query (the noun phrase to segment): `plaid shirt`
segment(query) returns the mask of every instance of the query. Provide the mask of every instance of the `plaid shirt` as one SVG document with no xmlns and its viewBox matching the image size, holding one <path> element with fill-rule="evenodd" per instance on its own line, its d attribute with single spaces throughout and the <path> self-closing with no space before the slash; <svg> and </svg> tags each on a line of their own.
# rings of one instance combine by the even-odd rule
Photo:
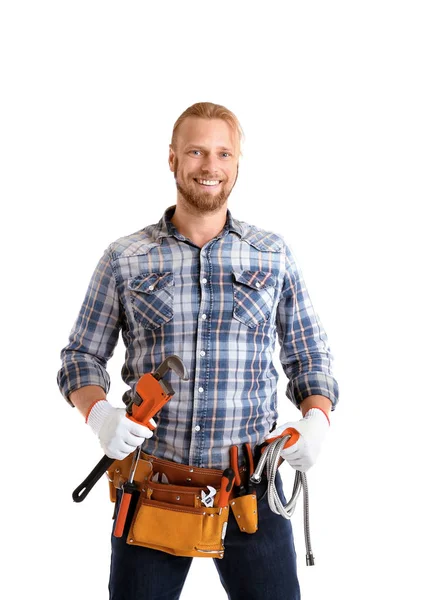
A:
<svg viewBox="0 0 424 600">
<path fill-rule="evenodd" d="M 70 334 L 69 342 L 61 352 L 62 366 L 56 378 L 61 392 L 69 402 L 69 393 L 83 386 L 96 385 L 108 392 L 111 383 L 105 367 L 117 344 L 120 330 L 127 350 L 121 376 L 130 389 L 123 394 L 125 404 L 131 399 L 138 379 L 145 373 L 153 372 L 168 355 L 177 354 L 188 368 L 189 380 L 183 381 L 171 370 L 167 375 L 176 393 L 156 416 L 157 427 L 152 438 L 144 442 L 142 450 L 162 458 L 199 467 L 225 469 L 229 464 L 229 447 L 247 442 L 254 446 L 261 443 L 277 420 L 277 391 L 278 373 L 272 363 L 277 333 L 280 344 L 279 358 L 288 380 L 287 395 L 297 406 L 307 395 L 316 394 L 328 397 L 335 408 L 338 398 L 338 385 L 331 372 L 331 356 L 325 333 L 313 308 L 300 273 L 282 236 L 234 219 L 228 210 L 224 230 L 201 248 L 179 233 L 170 220 L 176 206 L 167 209 L 159 222 L 115 241 L 106 249 L 93 274 L 81 309 Z"/>
</svg>

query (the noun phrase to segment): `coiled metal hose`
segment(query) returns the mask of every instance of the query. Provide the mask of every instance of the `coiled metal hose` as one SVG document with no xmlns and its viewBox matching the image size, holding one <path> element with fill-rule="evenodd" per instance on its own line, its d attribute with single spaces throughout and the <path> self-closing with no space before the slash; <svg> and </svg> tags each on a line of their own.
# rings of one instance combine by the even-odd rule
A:
<svg viewBox="0 0 424 600">
<path fill-rule="evenodd" d="M 314 565 L 314 557 L 311 547 L 309 523 L 309 498 L 306 474 L 296 470 L 292 496 L 285 506 L 281 501 L 276 488 L 275 480 L 278 469 L 282 451 L 286 442 L 292 436 L 288 434 L 265 446 L 254 472 L 249 479 L 255 484 L 261 481 L 262 473 L 265 466 L 268 480 L 268 501 L 270 508 L 274 513 L 279 514 L 285 518 L 290 519 L 294 512 L 301 489 L 303 488 L 304 529 L 306 552 L 306 565 Z"/>
</svg>

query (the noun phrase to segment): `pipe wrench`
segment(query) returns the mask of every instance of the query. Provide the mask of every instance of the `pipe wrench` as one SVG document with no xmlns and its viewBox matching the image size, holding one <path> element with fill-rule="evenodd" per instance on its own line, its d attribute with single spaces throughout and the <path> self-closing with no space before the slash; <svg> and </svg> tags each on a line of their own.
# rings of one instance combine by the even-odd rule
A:
<svg viewBox="0 0 424 600">
<path fill-rule="evenodd" d="M 142 375 L 138 381 L 136 387 L 134 397 L 127 406 L 127 413 L 126 417 L 149 428 L 151 431 L 155 428 L 149 421 L 163 406 L 167 402 L 171 399 L 175 392 L 170 383 L 164 380 L 164 376 L 169 370 L 173 370 L 182 380 L 186 381 L 189 379 L 187 371 L 181 359 L 176 355 L 171 355 L 164 360 L 155 372 Z M 80 502 L 85 499 L 89 492 L 95 484 L 108 469 L 115 460 L 105 455 L 82 483 L 73 492 L 72 497 L 75 502 Z"/>
</svg>

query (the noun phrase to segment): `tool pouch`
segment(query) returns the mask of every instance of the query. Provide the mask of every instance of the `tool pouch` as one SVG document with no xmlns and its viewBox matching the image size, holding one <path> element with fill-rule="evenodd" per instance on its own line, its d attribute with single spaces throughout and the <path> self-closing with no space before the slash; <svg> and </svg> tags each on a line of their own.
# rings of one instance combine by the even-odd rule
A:
<svg viewBox="0 0 424 600">
<path fill-rule="evenodd" d="M 257 498 L 256 494 L 248 494 L 234 498 L 230 501 L 230 505 L 237 523 L 239 527 L 240 531 L 251 534 L 256 532 L 258 528 Z"/>
<path fill-rule="evenodd" d="M 200 506 L 200 499 L 201 489 L 153 482 L 149 479 L 146 485 L 142 488 L 133 520 L 131 524 L 127 540 L 129 544 L 149 547 L 179 556 L 196 557 L 208 557 L 223 558 L 224 552 L 223 540 L 225 535 L 229 512 L 229 506 L 221 508 Z"/>
<path fill-rule="evenodd" d="M 178 556 L 224 558 L 224 541 L 229 514 L 229 505 L 218 509 L 219 489 L 221 483 L 222 471 L 192 467 L 157 458 L 141 452 L 141 456 L 133 479 L 140 491 L 139 497 L 126 540 L 128 544 L 148 547 L 159 550 Z M 132 454 L 121 461 L 115 461 L 108 471 L 111 501 L 116 501 L 116 488 L 120 488 L 128 477 L 132 461 Z M 201 494 L 208 484 L 216 488 L 215 506 L 207 507 L 201 504 Z M 156 473 L 165 474 L 171 483 L 167 484 L 152 480 Z"/>
</svg>

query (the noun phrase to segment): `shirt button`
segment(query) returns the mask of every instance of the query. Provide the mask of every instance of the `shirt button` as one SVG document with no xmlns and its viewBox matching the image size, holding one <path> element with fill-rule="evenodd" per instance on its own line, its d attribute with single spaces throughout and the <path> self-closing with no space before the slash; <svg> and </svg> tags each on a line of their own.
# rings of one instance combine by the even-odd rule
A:
<svg viewBox="0 0 424 600">
<path fill-rule="evenodd" d="M 207 283 L 207 279 L 205 278 L 204 277 L 201 281 L 203 282 L 201 283 L 205 283 L 203 284 Z"/>
<path fill-rule="evenodd" d="M 259 287 L 257 288 L 261 287 L 261 283 L 260 282 L 256 282 L 256 287 Z"/>
<path fill-rule="evenodd" d="M 204 388 L 200 387 L 199 386 L 198 390 L 201 394 L 204 390 Z"/>
<path fill-rule="evenodd" d="M 198 431 L 196 432 L 200 431 L 201 428 L 198 424 L 195 428 L 195 431 Z"/>
<path fill-rule="evenodd" d="M 201 357 L 205 356 L 206 352 L 205 354 L 205 351 L 201 350 L 203 351 L 200 351 L 200 356 L 203 356 Z"/>
<path fill-rule="evenodd" d="M 206 314 L 202 314 L 202 317 L 201 317 L 204 321 L 207 317 L 207 315 Z"/>
<path fill-rule="evenodd" d="M 150 291 L 154 290 L 154 286 L 150 285 L 152 286 L 148 286 L 150 287 L 148 288 Z"/>
</svg>

